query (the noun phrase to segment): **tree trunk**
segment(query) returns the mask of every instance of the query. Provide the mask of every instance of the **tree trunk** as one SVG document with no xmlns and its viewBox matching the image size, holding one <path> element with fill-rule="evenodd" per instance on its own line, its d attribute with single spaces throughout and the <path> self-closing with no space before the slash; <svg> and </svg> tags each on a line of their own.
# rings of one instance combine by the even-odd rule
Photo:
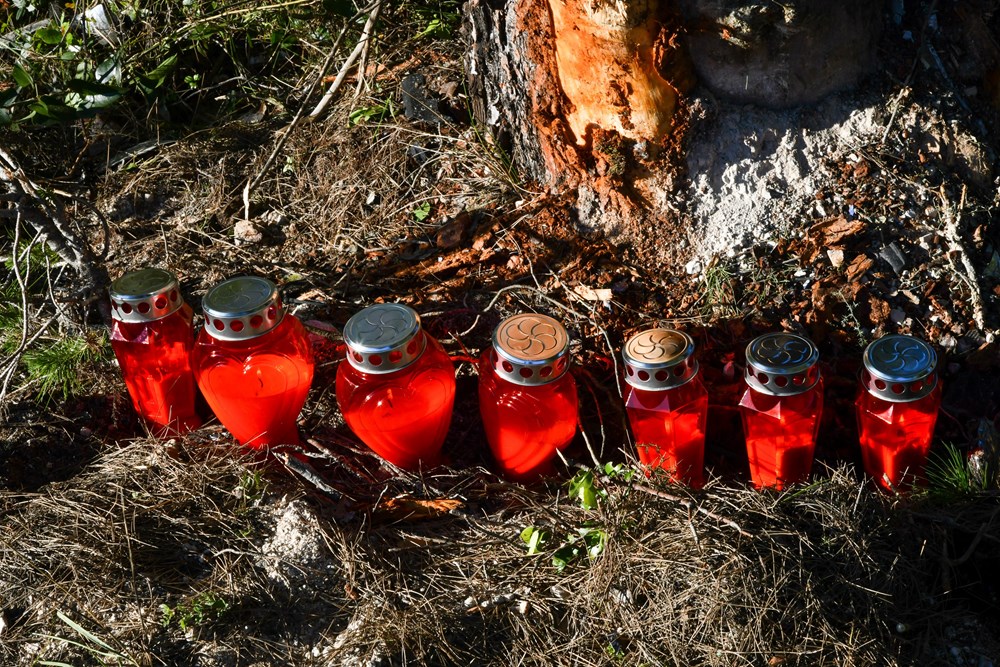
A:
<svg viewBox="0 0 1000 667">
<path fill-rule="evenodd" d="M 475 115 L 490 131 L 526 180 L 553 191 L 575 194 L 580 227 L 642 245 L 645 238 L 656 237 L 659 225 L 670 224 L 670 191 L 675 188 L 675 174 L 666 172 L 666 161 L 656 159 L 664 149 L 681 141 L 674 131 L 675 112 L 695 84 L 695 72 L 706 87 L 719 97 L 771 107 L 808 103 L 832 91 L 852 85 L 875 65 L 874 49 L 883 3 L 864 0 L 788 0 L 784 2 L 721 0 L 468 0 L 466 28 L 471 42 L 468 66 Z"/>
</svg>

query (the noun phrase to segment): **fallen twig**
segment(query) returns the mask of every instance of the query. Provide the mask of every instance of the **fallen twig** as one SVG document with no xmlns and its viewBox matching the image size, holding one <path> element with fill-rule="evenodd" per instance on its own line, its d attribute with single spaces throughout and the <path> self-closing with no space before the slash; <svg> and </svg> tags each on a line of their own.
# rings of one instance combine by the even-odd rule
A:
<svg viewBox="0 0 1000 667">
<path fill-rule="evenodd" d="M 359 42 L 343 64 L 338 75 L 323 97 L 310 114 L 310 117 L 315 118 L 322 114 L 342 84 L 348 73 L 360 56 L 365 51 L 373 29 L 383 4 L 381 0 L 372 9 L 362 31 Z"/>
<path fill-rule="evenodd" d="M 248 181 L 243 191 L 244 215 L 244 220 L 249 220 L 250 194 L 261 182 L 275 161 L 276 157 L 299 122 L 306 107 L 306 103 L 324 76 L 326 70 L 339 48 L 347 29 L 347 24 L 342 29 L 321 67 L 316 78 L 315 78 L 307 91 L 302 104 L 290 123 L 283 131 L 267 160 L 254 178 Z"/>
</svg>

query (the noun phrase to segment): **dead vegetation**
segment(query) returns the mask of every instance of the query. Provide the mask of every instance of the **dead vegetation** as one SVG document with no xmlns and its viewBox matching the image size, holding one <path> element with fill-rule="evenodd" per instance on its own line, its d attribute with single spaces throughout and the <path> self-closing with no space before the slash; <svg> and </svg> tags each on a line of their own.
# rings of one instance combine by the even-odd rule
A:
<svg viewBox="0 0 1000 667">
<path fill-rule="evenodd" d="M 785 494 L 764 493 L 715 480 L 693 497 L 655 478 L 640 483 L 615 469 L 593 481 L 599 500 L 591 510 L 555 486 L 530 490 L 505 484 L 486 473 L 443 471 L 351 489 L 357 496 L 382 494 L 374 503 L 339 503 L 235 458 L 229 446 L 201 436 L 177 444 L 138 439 L 106 450 L 73 480 L 3 497 L 3 662 L 26 666 L 42 660 L 82 664 L 505 664 L 675 664 L 708 665 L 811 664 L 933 664 L 946 660 L 957 633 L 977 632 L 976 640 L 960 648 L 966 659 L 997 654 L 982 617 L 968 611 L 1000 542 L 996 510 L 973 498 L 950 503 L 886 498 L 860 482 L 849 469 L 828 470 L 816 483 Z M 604 547 L 592 558 L 582 554 L 560 571 L 551 560 L 567 537 L 597 530 L 605 532 Z M 535 555 L 527 555 L 519 534 L 530 525 L 549 535 Z"/>
</svg>

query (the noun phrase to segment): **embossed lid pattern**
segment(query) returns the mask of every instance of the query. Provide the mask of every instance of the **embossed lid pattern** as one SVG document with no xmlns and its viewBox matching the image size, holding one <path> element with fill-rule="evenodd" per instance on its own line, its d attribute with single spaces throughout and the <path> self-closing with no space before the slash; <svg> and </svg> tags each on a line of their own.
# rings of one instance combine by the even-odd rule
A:
<svg viewBox="0 0 1000 667">
<path fill-rule="evenodd" d="M 654 390 L 662 390 L 681 386 L 694 378 L 698 370 L 698 363 L 693 357 L 694 343 L 690 336 L 684 333 L 669 329 L 657 328 L 643 331 L 630 338 L 626 343 L 622 351 L 625 367 L 625 379 L 628 384 L 641 389 Z"/>
<path fill-rule="evenodd" d="M 255 276 L 240 276 L 223 281 L 209 290 L 202 302 L 205 319 L 205 330 L 214 338 L 231 341 L 252 339 L 274 329 L 281 321 L 285 313 L 278 289 L 270 280 Z"/>
<path fill-rule="evenodd" d="M 937 384 L 936 366 L 937 362 L 936 352 L 925 341 L 908 335 L 892 334 L 875 340 L 866 347 L 863 357 L 864 368 L 861 378 L 866 390 L 878 397 L 891 402 L 907 402 L 917 400 L 931 393 Z"/>
<path fill-rule="evenodd" d="M 113 282 L 109 289 L 112 307 L 112 318 L 122 322 L 136 323 L 153 321 L 168 316 L 180 308 L 184 302 L 179 290 L 179 284 L 175 275 L 169 271 L 159 268 L 147 268 L 125 274 Z"/>
<path fill-rule="evenodd" d="M 765 334 L 754 339 L 747 347 L 745 379 L 749 386 L 761 392 L 779 396 L 792 395 L 808 391 L 819 381 L 820 375 L 817 364 L 819 357 L 818 349 L 810 340 L 794 334 L 780 332 Z"/>
<path fill-rule="evenodd" d="M 353 315 L 348 321 L 344 329 L 344 339 L 348 349 L 347 359 L 352 366 L 365 373 L 384 374 L 404 368 L 420 357 L 426 346 L 426 338 L 422 334 L 419 315 L 407 305 L 393 303 L 372 305 Z"/>
<path fill-rule="evenodd" d="M 513 383 L 526 386 L 547 384 L 566 374 L 569 364 L 569 337 L 563 325 L 557 320 L 549 316 L 535 313 L 522 313 L 504 320 L 496 329 L 493 336 L 494 353 L 490 355 L 493 367 L 500 376 Z"/>
</svg>

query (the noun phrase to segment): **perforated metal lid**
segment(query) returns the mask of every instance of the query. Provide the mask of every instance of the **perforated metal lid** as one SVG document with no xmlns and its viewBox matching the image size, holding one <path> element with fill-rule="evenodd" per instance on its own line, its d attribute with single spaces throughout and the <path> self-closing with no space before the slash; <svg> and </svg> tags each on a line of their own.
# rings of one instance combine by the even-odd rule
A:
<svg viewBox="0 0 1000 667">
<path fill-rule="evenodd" d="M 937 356 L 933 348 L 924 341 L 908 335 L 892 334 L 875 340 L 866 347 L 863 357 L 864 370 L 861 375 L 862 382 L 868 392 L 878 397 L 891 402 L 906 402 L 918 400 L 931 393 L 934 389 L 938 380 L 936 372 Z"/>
<path fill-rule="evenodd" d="M 226 280 L 210 289 L 203 299 L 202 304 L 205 317 L 205 330 L 214 338 L 231 341 L 252 339 L 274 329 L 282 320 L 285 312 L 278 289 L 275 284 L 265 278 L 253 276 L 241 276 Z"/>
<path fill-rule="evenodd" d="M 669 329 L 657 328 L 643 331 L 630 338 L 626 343 L 622 351 L 625 367 L 625 379 L 627 383 L 637 388 L 649 390 L 663 390 L 681 386 L 694 378 L 698 370 L 698 362 L 692 357 L 695 347 L 692 338 L 685 333 Z"/>
<path fill-rule="evenodd" d="M 168 316 L 180 308 L 184 302 L 179 290 L 179 283 L 175 275 L 169 271 L 159 268 L 147 268 L 125 274 L 113 282 L 109 289 L 112 307 L 112 318 L 122 322 L 136 323 L 153 321 Z"/>
<path fill-rule="evenodd" d="M 403 304 L 374 304 L 351 316 L 344 329 L 344 339 L 348 349 L 347 359 L 351 365 L 362 372 L 379 374 L 392 372 L 408 366 L 421 356 L 426 346 L 426 338 L 422 333 L 419 315 L 414 310 Z"/>
<path fill-rule="evenodd" d="M 493 353 L 490 358 L 496 372 L 505 379 L 513 383 L 526 386 L 541 385 L 554 381 L 565 374 L 569 366 L 569 337 L 562 324 L 550 316 L 533 313 L 522 313 L 502 321 L 493 334 Z"/>
<path fill-rule="evenodd" d="M 781 332 L 761 335 L 750 342 L 746 350 L 747 367 L 745 373 L 745 380 L 749 386 L 761 392 L 779 396 L 792 395 L 808 391 L 819 381 L 820 375 L 817 365 L 819 357 L 818 349 L 809 339 L 793 334 Z"/>
</svg>

